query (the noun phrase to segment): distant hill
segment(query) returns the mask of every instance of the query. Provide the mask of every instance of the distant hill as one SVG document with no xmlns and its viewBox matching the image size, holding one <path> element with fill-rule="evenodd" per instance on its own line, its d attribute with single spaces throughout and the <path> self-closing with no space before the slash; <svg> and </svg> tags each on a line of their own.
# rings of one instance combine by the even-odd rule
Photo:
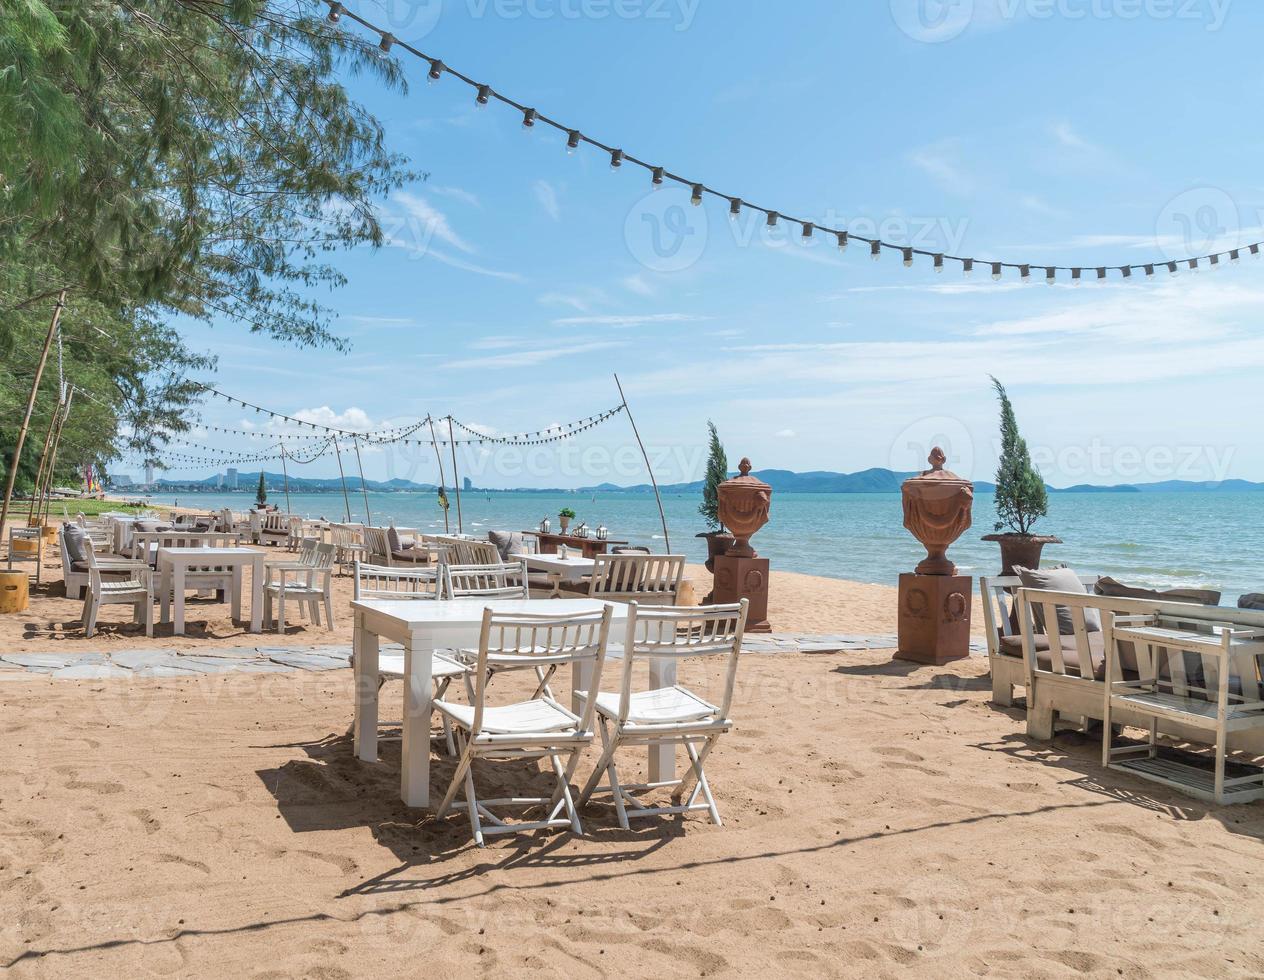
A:
<svg viewBox="0 0 1264 980">
<path fill-rule="evenodd" d="M 776 469 L 756 471 L 752 473 L 780 493 L 898 493 L 903 482 L 915 473 L 873 468 L 850 474 L 825 471 L 798 472 Z M 1233 479 L 1218 482 L 1164 481 L 1155 483 L 1102 486 L 1083 484 L 1065 488 L 1047 487 L 1053 493 L 1167 493 L 1264 491 L 1264 483 Z M 650 483 L 627 486 L 604 483 L 580 488 L 530 488 L 490 491 L 476 487 L 467 488 L 467 492 L 572 493 L 578 494 L 649 493 L 653 489 Z M 436 486 L 396 478 L 385 482 L 366 480 L 365 485 L 372 492 L 436 492 Z M 310 478 L 290 476 L 289 487 L 294 492 L 329 492 L 342 490 L 342 482 L 337 478 Z M 198 488 L 213 491 L 219 488 L 220 476 L 213 476 L 202 480 L 158 480 L 157 487 Z M 660 485 L 663 494 L 688 495 L 701 493 L 702 481 Z M 252 492 L 258 481 L 259 473 L 238 473 L 238 492 Z M 267 472 L 264 476 L 271 493 L 284 486 L 283 474 Z M 994 492 L 995 484 L 985 481 L 975 481 L 975 490 L 981 493 Z M 359 477 L 347 477 L 347 490 L 360 491 Z"/>
</svg>

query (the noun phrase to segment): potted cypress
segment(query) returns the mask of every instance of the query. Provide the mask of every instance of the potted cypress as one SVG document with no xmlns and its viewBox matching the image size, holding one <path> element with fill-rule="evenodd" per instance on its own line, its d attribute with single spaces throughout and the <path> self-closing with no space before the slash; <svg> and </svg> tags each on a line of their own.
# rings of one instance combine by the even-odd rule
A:
<svg viewBox="0 0 1264 980">
<path fill-rule="evenodd" d="M 1002 447 L 996 479 L 995 503 L 998 517 L 994 529 L 997 533 L 984 536 L 983 540 L 1000 543 L 1002 575 L 1013 576 L 1015 566 L 1033 569 L 1039 568 L 1042 549 L 1047 544 L 1061 544 L 1061 540 L 1054 536 L 1033 534 L 1032 529 L 1039 518 L 1046 516 L 1048 507 L 1047 492 L 1042 477 L 1032 463 L 1025 440 L 1020 435 L 1012 405 L 1002 383 L 993 376 L 992 381 L 1000 402 Z"/>
<path fill-rule="evenodd" d="M 259 480 L 256 492 L 256 509 L 261 510 L 266 509 L 267 496 L 267 492 L 264 473 L 260 471 Z"/>
<path fill-rule="evenodd" d="M 699 507 L 699 512 L 704 518 L 708 527 L 707 531 L 699 533 L 695 537 L 706 538 L 709 556 L 704 564 L 708 571 L 714 572 L 714 559 L 726 553 L 735 543 L 735 537 L 725 530 L 719 516 L 718 486 L 728 478 L 726 453 L 713 422 L 709 420 L 707 424 L 709 432 L 709 453 L 702 491 L 702 502 Z"/>
</svg>

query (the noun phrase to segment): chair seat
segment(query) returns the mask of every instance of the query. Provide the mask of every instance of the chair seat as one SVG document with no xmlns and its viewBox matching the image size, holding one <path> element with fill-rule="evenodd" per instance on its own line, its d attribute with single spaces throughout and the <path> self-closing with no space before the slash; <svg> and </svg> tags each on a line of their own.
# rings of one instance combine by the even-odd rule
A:
<svg viewBox="0 0 1264 980">
<path fill-rule="evenodd" d="M 544 698 L 501 706 L 485 706 L 482 721 L 483 734 L 494 735 L 527 735 L 539 733 L 573 732 L 578 726 L 580 719 L 555 702 Z M 435 708 L 460 726 L 468 730 L 472 727 L 475 709 L 470 705 L 441 701 L 436 701 Z"/>
<path fill-rule="evenodd" d="M 325 595 L 323 588 L 319 586 L 307 586 L 290 582 L 285 585 L 283 591 L 287 597 L 309 597 L 321 598 Z M 264 586 L 266 593 L 279 594 L 283 588 L 277 584 L 270 583 Z"/>
<path fill-rule="evenodd" d="M 634 724 L 666 724 L 687 722 L 713 718 L 720 712 L 718 708 L 687 689 L 679 686 L 632 693 L 630 697 L 628 721 Z M 618 719 L 620 707 L 620 694 L 611 692 L 600 692 L 596 700 L 596 708 L 599 713 L 612 719 Z"/>
<path fill-rule="evenodd" d="M 443 678 L 459 676 L 468 672 L 468 668 L 452 659 L 437 653 L 432 656 L 432 678 Z M 378 668 L 380 676 L 389 679 L 400 680 L 404 678 L 404 665 L 405 659 L 403 654 L 380 654 Z"/>
</svg>

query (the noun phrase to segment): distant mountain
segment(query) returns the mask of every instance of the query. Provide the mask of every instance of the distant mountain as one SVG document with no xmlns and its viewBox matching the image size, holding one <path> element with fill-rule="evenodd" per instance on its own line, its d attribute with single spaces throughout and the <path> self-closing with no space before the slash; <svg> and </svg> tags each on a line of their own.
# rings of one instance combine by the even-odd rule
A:
<svg viewBox="0 0 1264 980">
<path fill-rule="evenodd" d="M 752 473 L 780 493 L 898 493 L 903 482 L 915 473 L 872 468 L 851 474 L 823 471 L 797 472 L 775 469 L 756 471 Z M 1168 493 L 1264 491 L 1264 484 L 1234 479 L 1216 482 L 1164 481 L 1155 483 L 1102 486 L 1082 484 L 1064 488 L 1046 487 L 1052 493 Z M 627 486 L 603 483 L 598 485 L 578 488 L 524 488 L 509 490 L 488 490 L 476 487 L 466 487 L 466 492 L 483 493 L 487 492 L 605 494 L 620 493 L 633 494 L 653 492 L 650 483 Z M 296 492 L 340 492 L 343 484 L 339 478 L 310 478 L 289 476 L 289 488 Z M 379 492 L 436 492 L 436 486 L 395 478 L 385 482 L 365 480 L 366 489 Z M 221 488 L 222 477 L 217 475 L 201 480 L 158 480 L 156 486 L 163 487 L 196 488 L 213 491 Z M 660 485 L 662 493 L 674 495 L 693 495 L 701 492 L 702 481 Z M 260 474 L 243 472 L 238 474 L 238 492 L 253 492 Z M 264 475 L 270 492 L 278 492 L 284 485 L 283 474 L 268 472 Z M 978 493 L 994 493 L 995 483 L 975 480 L 974 486 Z M 359 477 L 348 477 L 347 490 L 359 492 Z"/>
</svg>

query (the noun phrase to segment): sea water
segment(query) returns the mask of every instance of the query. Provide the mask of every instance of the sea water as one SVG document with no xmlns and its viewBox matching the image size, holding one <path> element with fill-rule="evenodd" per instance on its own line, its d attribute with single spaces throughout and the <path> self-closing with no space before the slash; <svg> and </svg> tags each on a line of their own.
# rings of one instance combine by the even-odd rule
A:
<svg viewBox="0 0 1264 980">
<path fill-rule="evenodd" d="M 1065 543 L 1045 548 L 1045 563 L 1065 563 L 1082 573 L 1110 575 L 1126 583 L 1150 587 L 1192 587 L 1220 589 L 1229 605 L 1245 592 L 1264 592 L 1264 492 L 1191 492 L 1187 493 L 1056 493 L 1049 496 L 1049 514 L 1035 527 L 1038 533 L 1057 534 Z M 864 582 L 894 585 L 900 572 L 911 570 L 926 553 L 903 527 L 899 494 L 773 494 L 771 521 L 752 541 L 761 556 L 771 559 L 774 568 Z M 484 536 L 488 530 L 534 530 L 546 516 L 557 530 L 559 509 L 569 506 L 592 529 L 605 524 L 611 537 L 662 552 L 668 550 L 654 496 L 647 493 L 540 493 L 469 491 L 461 493 L 460 524 L 466 533 Z M 417 527 L 426 532 L 444 532 L 444 514 L 433 492 L 369 493 L 367 502 L 372 524 Z M 975 499 L 974 525 L 949 552 L 963 574 L 988 575 L 999 570 L 998 545 L 980 540 L 994 529 L 993 496 L 981 492 Z M 666 494 L 663 499 L 671 550 L 699 563 L 705 555 L 705 542 L 694 536 L 704 529 L 696 495 Z M 227 506 L 240 511 L 253 505 L 253 492 L 157 494 L 148 498 L 155 504 L 171 503 L 211 511 Z M 291 493 L 288 506 L 295 515 L 344 520 L 347 506 L 341 493 Z M 365 521 L 365 495 L 353 491 L 349 496 L 350 520 Z M 456 494 L 449 490 L 448 527 L 458 528 Z M 286 509 L 285 494 L 272 489 L 268 502 Z"/>
</svg>

